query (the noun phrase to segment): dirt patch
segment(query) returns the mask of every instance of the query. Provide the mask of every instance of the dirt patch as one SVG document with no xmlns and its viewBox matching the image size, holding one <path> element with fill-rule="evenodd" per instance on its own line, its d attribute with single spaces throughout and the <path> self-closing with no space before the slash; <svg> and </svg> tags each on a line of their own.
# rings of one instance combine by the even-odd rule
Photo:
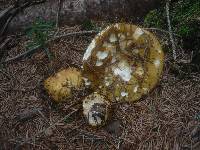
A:
<svg viewBox="0 0 200 150">
<path fill-rule="evenodd" d="M 59 104 L 54 104 L 43 89 L 43 82 L 47 77 L 61 69 L 73 66 L 80 68 L 84 51 L 94 36 L 83 35 L 85 36 L 72 36 L 52 42 L 49 46 L 50 50 L 54 55 L 53 61 L 49 61 L 44 52 L 40 51 L 33 55 L 32 57 L 21 60 L 8 63 L 0 73 L 0 141 L 1 149 L 98 149 L 168 149 L 190 149 L 196 147 L 198 150 L 198 140 L 200 136 L 198 128 L 199 122 L 197 115 L 200 109 L 200 76 L 194 76 L 187 79 L 180 79 L 169 72 L 170 66 L 165 65 L 165 70 L 159 86 L 151 93 L 138 102 L 131 104 L 126 103 L 113 105 L 113 116 L 106 127 L 98 129 L 90 128 L 85 121 L 82 115 L 82 111 L 80 106 L 82 98 L 87 94 L 84 89 L 74 93 L 74 97 L 65 103 Z M 28 40 L 24 37 L 15 40 L 19 43 L 10 50 L 7 57 L 12 57 L 24 51 L 24 43 Z M 71 28 L 65 27 L 61 29 L 60 33 L 79 31 L 80 27 L 76 26 Z"/>
</svg>

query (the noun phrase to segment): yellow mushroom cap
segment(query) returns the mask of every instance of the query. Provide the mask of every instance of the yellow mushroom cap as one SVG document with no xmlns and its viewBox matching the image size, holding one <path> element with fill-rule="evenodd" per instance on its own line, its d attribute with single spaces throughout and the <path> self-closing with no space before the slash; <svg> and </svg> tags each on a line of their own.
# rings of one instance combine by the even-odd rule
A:
<svg viewBox="0 0 200 150">
<path fill-rule="evenodd" d="M 83 113 L 85 117 L 90 125 L 96 127 L 96 126 L 100 126 L 105 125 L 105 123 L 107 120 L 109 115 L 110 105 L 109 101 L 105 99 L 105 97 L 95 92 L 90 95 L 86 97 L 85 98 L 83 101 Z"/>
<path fill-rule="evenodd" d="M 80 88 L 82 83 L 82 79 L 81 72 L 79 71 L 75 68 L 69 68 L 60 71 L 52 76 L 51 76 L 44 81 L 44 86 L 47 91 L 57 103 L 58 102 L 65 100 L 67 98 L 72 96 L 72 90 Z"/>
<path fill-rule="evenodd" d="M 150 91 L 155 87 L 159 80 L 163 69 L 164 58 L 164 54 L 160 45 L 156 37 L 151 33 L 137 26 L 129 24 L 120 23 L 109 26 L 101 32 L 93 39 L 91 43 L 88 47 L 84 55 L 83 60 L 83 76 L 90 82 L 93 89 L 99 93 L 103 95 L 107 95 L 111 101 L 135 101 L 139 99 Z"/>
</svg>

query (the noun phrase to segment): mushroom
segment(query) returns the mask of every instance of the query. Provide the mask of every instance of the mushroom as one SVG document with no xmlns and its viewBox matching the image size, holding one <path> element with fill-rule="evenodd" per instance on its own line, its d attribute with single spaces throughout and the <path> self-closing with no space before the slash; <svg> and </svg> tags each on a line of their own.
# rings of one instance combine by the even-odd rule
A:
<svg viewBox="0 0 200 150">
<path fill-rule="evenodd" d="M 52 96 L 53 100 L 57 102 L 64 101 L 68 98 L 72 96 L 72 90 L 74 89 L 78 89 L 81 87 L 82 83 L 82 76 L 80 71 L 79 71 L 75 68 L 70 68 L 62 70 L 55 74 L 56 75 L 51 76 L 44 81 L 44 86 L 48 93 Z"/>
<path fill-rule="evenodd" d="M 126 101 L 133 102 L 138 100 L 144 95 L 151 91 L 155 87 L 159 80 L 163 69 L 164 58 L 164 54 L 160 45 L 158 41 L 155 36 L 151 33 L 137 26 L 130 24 L 121 23 L 117 23 L 108 27 L 97 35 L 92 41 L 92 42 L 88 47 L 84 55 L 83 60 L 83 76 L 89 80 L 94 91 L 98 92 L 100 94 L 107 95 L 110 102 L 111 101 Z"/>
<path fill-rule="evenodd" d="M 83 103 L 83 113 L 88 122 L 91 126 L 101 126 L 105 124 L 108 118 L 110 112 L 110 108 L 111 104 L 105 97 L 95 92 L 84 98 Z"/>
</svg>

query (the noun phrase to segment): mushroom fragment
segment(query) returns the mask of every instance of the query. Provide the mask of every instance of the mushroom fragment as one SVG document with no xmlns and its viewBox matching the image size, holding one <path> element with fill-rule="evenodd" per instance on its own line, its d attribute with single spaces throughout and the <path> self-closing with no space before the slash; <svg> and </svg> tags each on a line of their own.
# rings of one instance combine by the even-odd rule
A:
<svg viewBox="0 0 200 150">
<path fill-rule="evenodd" d="M 101 126 L 105 124 L 108 118 L 109 114 L 110 106 L 110 102 L 107 100 L 106 100 L 104 96 L 98 94 L 98 93 L 95 92 L 90 95 L 86 97 L 85 98 L 83 101 L 83 113 L 88 122 L 91 126 Z"/>
<path fill-rule="evenodd" d="M 163 68 L 164 54 L 160 45 L 158 41 L 155 36 L 151 33 L 139 27 L 130 24 L 118 23 L 119 24 L 112 25 L 108 27 L 101 32 L 94 38 L 86 51 L 84 55 L 83 64 L 83 76 L 89 80 L 94 91 L 98 92 L 100 94 L 107 95 L 110 101 L 136 101 L 153 89 L 159 81 Z"/>
<path fill-rule="evenodd" d="M 81 87 L 82 81 L 82 76 L 80 71 L 79 71 L 75 68 L 70 68 L 60 71 L 52 76 L 51 76 L 44 81 L 44 86 L 47 91 L 52 97 L 54 101 L 58 102 L 66 100 L 66 98 L 67 98 L 72 96 L 72 91 L 73 89 L 77 89 Z"/>
</svg>

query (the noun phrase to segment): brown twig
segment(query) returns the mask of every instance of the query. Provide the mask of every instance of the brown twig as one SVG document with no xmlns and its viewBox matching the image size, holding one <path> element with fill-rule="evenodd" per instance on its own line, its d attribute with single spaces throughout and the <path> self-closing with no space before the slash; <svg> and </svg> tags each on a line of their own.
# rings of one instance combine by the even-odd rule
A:
<svg viewBox="0 0 200 150">
<path fill-rule="evenodd" d="M 171 0 L 167 0 L 166 4 L 166 8 L 167 20 L 169 32 L 170 40 L 172 45 L 173 55 L 174 60 L 176 60 L 177 56 L 176 52 L 176 48 L 175 44 L 172 30 L 171 23 L 169 15 L 170 15 L 169 11 L 169 7 L 170 3 Z"/>
<path fill-rule="evenodd" d="M 70 36 L 81 35 L 89 34 L 98 33 L 97 31 L 93 30 L 89 31 L 85 31 L 75 32 L 65 34 L 58 36 L 56 36 L 44 43 L 47 44 L 55 40 L 59 40 L 58 39 Z M 18 60 L 32 53 L 33 53 L 40 48 L 41 48 L 41 45 L 39 45 L 35 47 L 34 48 L 24 52 L 25 53 L 22 53 L 14 57 L 6 59 L 5 61 L 1 62 L 2 63 L 6 63 L 11 61 Z"/>
<path fill-rule="evenodd" d="M 28 1 L 23 1 L 22 5 L 19 1 L 16 1 L 14 5 L 12 5 L 4 10 L 0 13 L 0 37 L 2 37 L 5 33 L 7 29 L 9 24 L 16 15 L 22 10 L 33 5 L 36 5 L 44 2 L 47 0 L 35 1 L 30 1 L 26 0 Z M 0 58 L 1 60 L 1 55 Z"/>
<path fill-rule="evenodd" d="M 38 46 L 37 46 L 34 48 L 24 52 L 25 53 L 23 53 L 11 58 L 9 58 L 2 62 L 0 63 L 5 63 L 16 60 L 20 59 L 26 56 L 31 53 L 32 53 L 41 47 L 40 45 Z"/>
<path fill-rule="evenodd" d="M 36 3 L 27 1 L 25 2 L 21 5 L 20 6 L 17 2 L 15 5 L 8 8 L 2 13 L 1 14 L 0 18 L 1 24 L 0 36 L 2 36 L 5 32 L 9 24 L 12 20 L 18 13 L 21 10 L 25 9 L 25 8 L 39 3 Z"/>
<path fill-rule="evenodd" d="M 60 27 L 59 26 L 60 13 L 61 9 L 61 0 L 58 0 L 58 7 L 56 17 L 56 28 Z"/>
</svg>

